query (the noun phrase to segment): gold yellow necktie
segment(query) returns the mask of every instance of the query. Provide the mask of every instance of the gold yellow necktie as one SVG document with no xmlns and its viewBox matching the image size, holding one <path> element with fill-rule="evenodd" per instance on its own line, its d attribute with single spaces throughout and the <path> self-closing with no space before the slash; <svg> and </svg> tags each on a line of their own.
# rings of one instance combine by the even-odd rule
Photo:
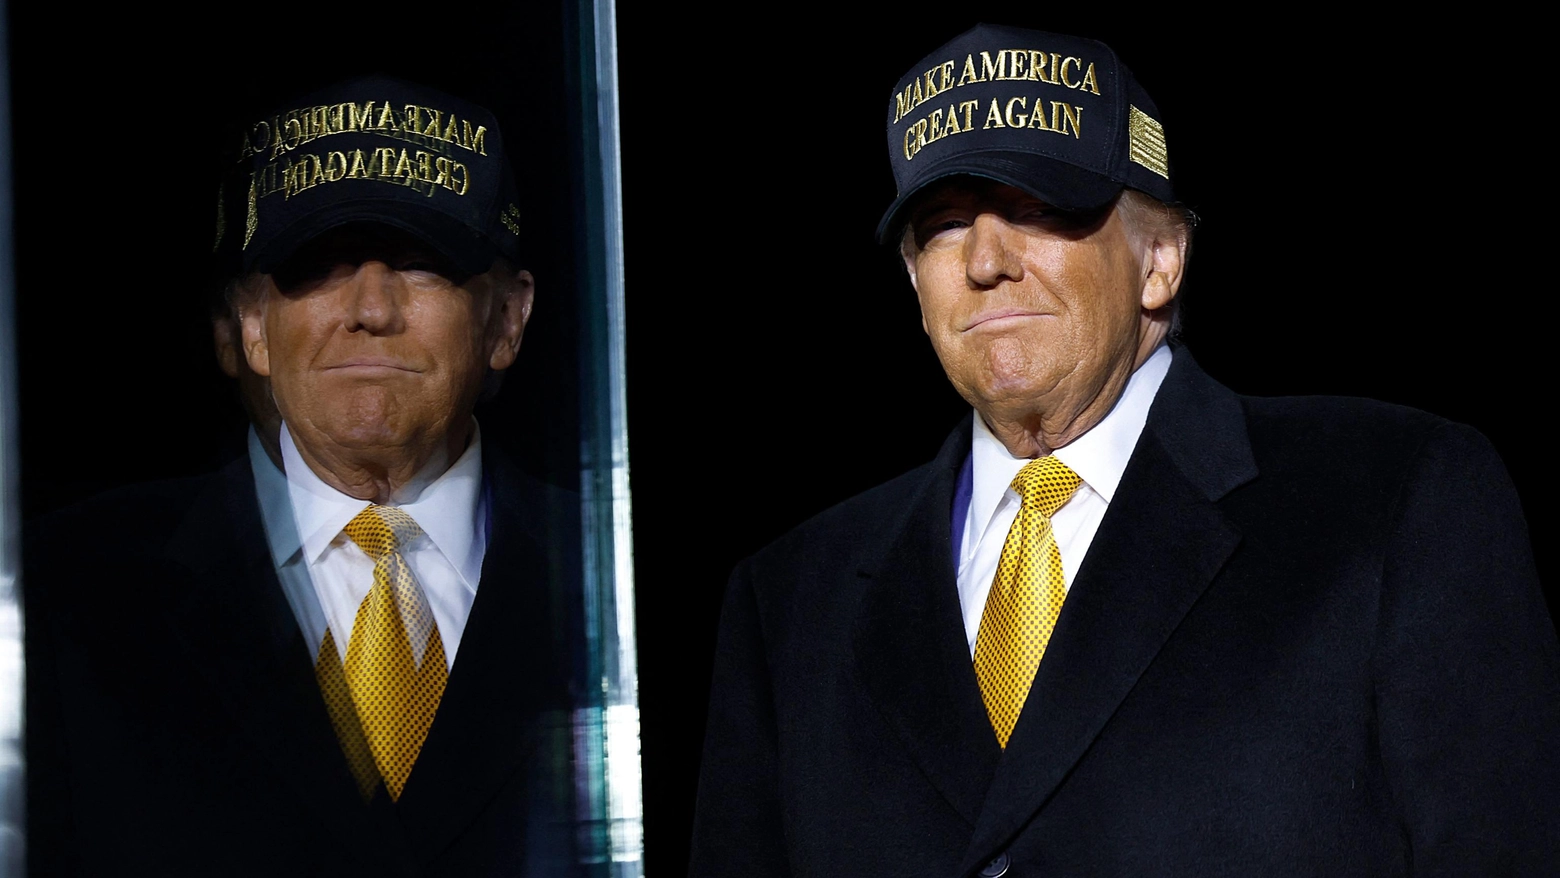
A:
<svg viewBox="0 0 1560 878">
<path fill-rule="evenodd" d="M 358 609 L 344 664 L 340 661 L 335 639 L 328 629 L 316 663 L 316 672 L 344 753 L 365 799 L 370 799 L 381 778 L 393 802 L 399 799 L 434 717 L 447 680 L 447 663 L 439 632 L 426 597 L 399 551 L 423 533 L 412 518 L 399 508 L 370 505 L 345 526 L 345 534 L 375 561 L 372 587 Z M 411 642 L 425 643 L 421 663 L 415 662 Z"/>
<path fill-rule="evenodd" d="M 1019 717 L 1066 596 L 1065 578 L 1050 518 L 1074 493 L 1082 479 L 1053 455 L 1028 462 L 1010 484 L 1021 500 L 1021 508 L 1008 532 L 983 613 L 976 641 L 974 666 L 984 702 L 1000 745 L 1005 748 Z"/>
</svg>

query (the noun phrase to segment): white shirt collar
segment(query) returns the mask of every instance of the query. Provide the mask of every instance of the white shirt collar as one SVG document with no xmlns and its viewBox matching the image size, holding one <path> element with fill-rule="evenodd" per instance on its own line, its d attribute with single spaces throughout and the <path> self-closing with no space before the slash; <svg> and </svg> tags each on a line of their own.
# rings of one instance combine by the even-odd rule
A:
<svg viewBox="0 0 1560 878">
<path fill-rule="evenodd" d="M 1052 453 L 1081 477 L 1083 481 L 1108 503 L 1117 487 L 1146 421 L 1148 411 L 1167 372 L 1172 358 L 1169 347 L 1161 345 L 1130 377 L 1122 393 L 1111 410 L 1100 423 L 1066 446 Z M 976 412 L 972 442 L 972 482 L 969 520 L 977 537 L 991 520 L 1016 474 L 1030 460 L 1013 457 Z"/>
<path fill-rule="evenodd" d="M 274 565 L 280 568 L 298 554 L 302 546 L 293 520 L 288 480 L 265 450 L 253 426 L 248 430 L 248 454 L 256 487 L 257 499 Z"/>
<path fill-rule="evenodd" d="M 391 499 L 419 524 L 431 542 L 459 573 L 468 589 L 475 591 L 481 572 L 480 543 L 476 540 L 477 528 L 482 527 L 481 490 L 482 478 L 480 429 L 473 420 L 473 435 L 464 453 L 450 466 L 444 456 L 437 456 Z M 352 519 L 371 503 L 343 494 L 324 482 L 302 459 L 284 422 L 280 437 L 286 480 L 298 536 L 307 562 L 317 561 Z"/>
</svg>

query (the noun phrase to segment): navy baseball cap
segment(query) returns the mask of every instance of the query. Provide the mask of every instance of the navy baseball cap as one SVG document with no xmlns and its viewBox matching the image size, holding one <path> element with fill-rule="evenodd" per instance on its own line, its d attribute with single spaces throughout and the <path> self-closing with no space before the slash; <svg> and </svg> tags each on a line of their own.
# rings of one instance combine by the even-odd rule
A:
<svg viewBox="0 0 1560 878">
<path fill-rule="evenodd" d="M 905 206 L 928 185 L 953 175 L 976 175 L 1014 186 L 1062 210 L 1091 211 L 1109 203 L 1127 186 L 1169 203 L 1176 199 L 1160 111 L 1112 49 L 1098 41 L 1028 29 L 980 24 L 925 57 L 900 79 L 887 104 L 887 144 L 898 195 L 878 224 L 877 238 L 885 243 L 896 237 L 905 222 Z"/>
<path fill-rule="evenodd" d="M 514 180 L 496 118 L 484 108 L 430 88 L 385 77 L 369 77 L 340 82 L 302 98 L 242 129 L 236 164 L 223 182 L 215 249 L 220 263 L 239 273 L 271 272 L 302 246 L 330 229 L 351 223 L 378 223 L 405 231 L 439 251 L 460 271 L 473 274 L 488 270 L 498 255 L 520 264 L 519 211 Z"/>
</svg>

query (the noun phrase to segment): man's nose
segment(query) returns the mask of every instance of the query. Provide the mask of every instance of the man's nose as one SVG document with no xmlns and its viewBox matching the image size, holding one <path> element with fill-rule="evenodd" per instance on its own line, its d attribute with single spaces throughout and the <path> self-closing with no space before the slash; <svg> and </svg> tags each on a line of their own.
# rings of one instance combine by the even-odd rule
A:
<svg viewBox="0 0 1560 878">
<path fill-rule="evenodd" d="M 967 278 L 973 287 L 990 288 L 1002 282 L 1023 280 L 1022 245 L 1015 237 L 1019 234 L 1004 218 L 992 213 L 977 214 L 965 238 Z"/>
<path fill-rule="evenodd" d="M 359 264 L 351 280 L 346 303 L 345 323 L 348 331 L 364 331 L 373 334 L 393 334 L 403 329 L 403 318 L 401 306 L 403 287 L 399 274 L 382 261 L 370 260 Z"/>
</svg>

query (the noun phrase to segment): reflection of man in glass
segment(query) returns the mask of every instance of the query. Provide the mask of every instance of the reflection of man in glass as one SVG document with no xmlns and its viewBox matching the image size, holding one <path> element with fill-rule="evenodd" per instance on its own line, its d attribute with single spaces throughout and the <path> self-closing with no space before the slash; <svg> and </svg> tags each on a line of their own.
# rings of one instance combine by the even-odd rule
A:
<svg viewBox="0 0 1560 878">
<path fill-rule="evenodd" d="M 521 266 L 514 186 L 496 122 L 483 108 L 407 83 L 376 79 L 344 82 L 248 127 L 217 241 L 233 321 L 217 320 L 218 359 L 242 380 L 253 420 L 249 458 L 209 477 L 126 489 L 55 517 L 29 552 L 31 857 L 39 874 L 545 874 L 566 870 L 569 815 L 562 775 L 546 771 L 567 693 L 563 649 L 553 641 L 573 590 L 565 564 L 575 543 L 568 503 L 486 450 L 472 410 L 515 359 L 532 305 L 533 279 Z"/>
</svg>

